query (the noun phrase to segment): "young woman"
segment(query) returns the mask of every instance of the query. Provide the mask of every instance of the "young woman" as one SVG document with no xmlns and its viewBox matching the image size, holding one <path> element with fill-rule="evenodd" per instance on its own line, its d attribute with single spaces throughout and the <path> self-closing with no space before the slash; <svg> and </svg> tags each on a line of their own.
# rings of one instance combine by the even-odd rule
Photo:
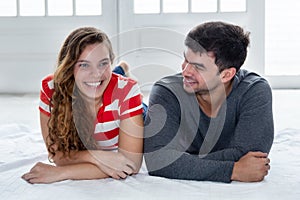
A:
<svg viewBox="0 0 300 200">
<path fill-rule="evenodd" d="M 39 162 L 27 173 L 21 177 L 30 183 L 50 183 L 70 179 L 76 180 L 89 179 L 98 179 L 110 177 L 117 179 L 123 178 L 139 172 L 142 161 L 143 139 L 143 120 L 142 115 L 143 111 L 140 91 L 136 81 L 112 72 L 111 66 L 114 59 L 114 55 L 110 40 L 104 32 L 92 27 L 85 27 L 74 30 L 66 39 L 59 53 L 56 72 L 43 79 L 40 97 L 40 121 L 42 134 L 49 153 L 49 160 L 56 165 L 51 165 Z M 123 70 L 120 65 L 116 71 Z"/>
</svg>

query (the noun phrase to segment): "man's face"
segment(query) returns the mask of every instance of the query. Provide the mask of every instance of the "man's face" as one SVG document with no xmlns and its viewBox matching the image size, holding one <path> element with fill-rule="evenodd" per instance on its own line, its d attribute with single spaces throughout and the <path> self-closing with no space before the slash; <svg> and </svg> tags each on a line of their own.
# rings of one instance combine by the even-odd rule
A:
<svg viewBox="0 0 300 200">
<path fill-rule="evenodd" d="M 184 52 L 184 61 L 182 64 L 183 86 L 186 92 L 191 93 L 204 94 L 208 93 L 213 90 L 222 85 L 221 79 L 220 79 L 218 67 L 215 63 L 215 58 L 213 52 L 202 53 L 198 52 L 194 52 L 188 48 Z"/>
</svg>

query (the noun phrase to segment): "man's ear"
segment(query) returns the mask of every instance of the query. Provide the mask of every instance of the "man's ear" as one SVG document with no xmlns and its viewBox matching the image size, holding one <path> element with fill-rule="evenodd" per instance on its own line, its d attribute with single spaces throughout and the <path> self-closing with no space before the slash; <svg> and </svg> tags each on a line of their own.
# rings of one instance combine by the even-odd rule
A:
<svg viewBox="0 0 300 200">
<path fill-rule="evenodd" d="M 233 67 L 229 68 L 227 68 L 223 70 L 220 74 L 221 79 L 223 83 L 226 83 L 232 80 L 232 79 L 235 75 L 236 73 L 236 69 Z"/>
</svg>

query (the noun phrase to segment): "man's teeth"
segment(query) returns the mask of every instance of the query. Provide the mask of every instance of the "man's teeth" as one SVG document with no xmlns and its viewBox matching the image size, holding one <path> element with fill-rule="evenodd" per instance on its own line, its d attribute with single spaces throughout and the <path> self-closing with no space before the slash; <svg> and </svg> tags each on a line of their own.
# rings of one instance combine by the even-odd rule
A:
<svg viewBox="0 0 300 200">
<path fill-rule="evenodd" d="M 189 83 L 196 82 L 194 80 L 188 79 L 184 79 L 185 82 Z"/>
<path fill-rule="evenodd" d="M 93 87 L 99 87 L 97 86 L 101 85 L 102 82 L 101 81 L 99 82 L 86 82 L 87 85 Z"/>
</svg>

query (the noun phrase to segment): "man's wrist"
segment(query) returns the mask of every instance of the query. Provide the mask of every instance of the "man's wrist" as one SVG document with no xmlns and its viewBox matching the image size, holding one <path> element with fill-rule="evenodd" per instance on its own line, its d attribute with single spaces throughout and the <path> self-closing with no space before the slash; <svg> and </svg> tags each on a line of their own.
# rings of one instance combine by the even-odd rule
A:
<svg viewBox="0 0 300 200">
<path fill-rule="evenodd" d="M 231 178 L 232 181 L 238 181 L 239 180 L 238 177 L 238 162 L 235 162 L 233 166 L 233 168 Z"/>
</svg>

